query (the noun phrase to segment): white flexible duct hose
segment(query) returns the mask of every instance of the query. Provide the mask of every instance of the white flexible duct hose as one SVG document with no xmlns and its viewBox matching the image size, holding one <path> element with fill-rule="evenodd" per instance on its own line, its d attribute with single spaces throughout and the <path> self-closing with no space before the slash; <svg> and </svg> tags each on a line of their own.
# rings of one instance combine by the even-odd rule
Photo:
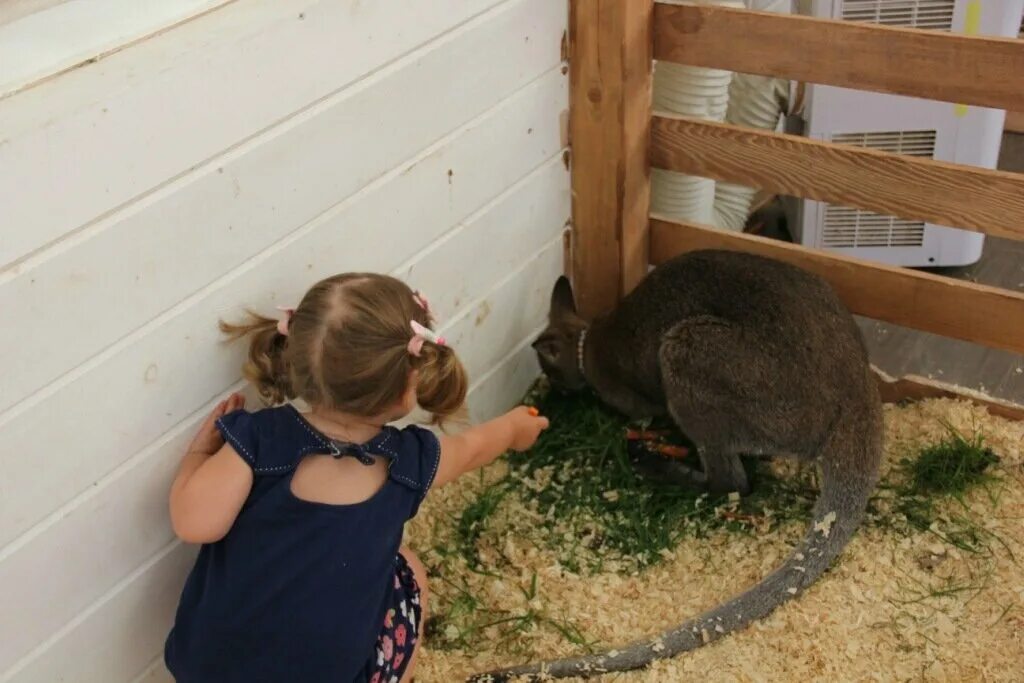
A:
<svg viewBox="0 0 1024 683">
<path fill-rule="evenodd" d="M 658 62 L 654 70 L 653 109 L 713 121 L 727 121 L 741 125 L 773 129 L 777 123 L 782 104 L 788 93 L 788 82 L 779 79 L 739 74 L 721 70 Z M 740 186 L 655 168 L 652 172 L 652 211 L 682 221 L 698 222 L 731 230 L 743 230 L 756 191 Z M 696 4 L 786 12 L 790 11 L 791 0 L 703 0 L 699 0 Z"/>
<path fill-rule="evenodd" d="M 655 66 L 653 81 L 653 106 L 655 110 L 719 122 L 724 120 L 729 100 L 729 87 L 733 74 L 729 71 L 664 62 L 658 62 Z M 712 224 L 714 212 L 715 181 L 708 179 L 655 168 L 652 172 L 652 211 L 678 220 Z M 744 8 L 743 0 L 703 0 L 700 4 L 737 8 Z"/>
<path fill-rule="evenodd" d="M 789 81 L 773 77 L 736 73 L 733 77 L 730 87 L 726 121 L 740 126 L 772 130 L 776 128 L 781 113 L 785 110 L 789 94 Z M 752 203 L 756 194 L 756 189 L 725 182 L 717 182 L 715 192 L 713 218 L 712 225 L 730 231 L 742 231 L 749 217 Z M 791 10 L 791 0 L 746 0 L 750 9 L 788 14 Z"/>
</svg>

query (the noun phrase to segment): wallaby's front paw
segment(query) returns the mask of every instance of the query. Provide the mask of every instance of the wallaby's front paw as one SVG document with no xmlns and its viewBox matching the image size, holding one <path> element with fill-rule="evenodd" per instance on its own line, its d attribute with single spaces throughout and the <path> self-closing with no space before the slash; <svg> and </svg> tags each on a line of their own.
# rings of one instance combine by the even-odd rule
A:
<svg viewBox="0 0 1024 683">
<path fill-rule="evenodd" d="M 640 445 L 636 447 L 631 443 L 629 452 L 634 469 L 642 476 L 662 483 L 678 485 L 702 493 L 708 491 L 707 480 L 703 472 L 684 464 L 678 460 L 670 459 L 651 452 Z"/>
</svg>

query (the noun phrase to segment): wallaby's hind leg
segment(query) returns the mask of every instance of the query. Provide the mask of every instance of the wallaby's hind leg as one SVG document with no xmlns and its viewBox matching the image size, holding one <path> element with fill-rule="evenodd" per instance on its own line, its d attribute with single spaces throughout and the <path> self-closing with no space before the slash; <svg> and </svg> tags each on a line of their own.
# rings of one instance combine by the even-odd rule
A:
<svg viewBox="0 0 1024 683">
<path fill-rule="evenodd" d="M 634 469 L 642 475 L 663 483 L 670 483 L 703 492 L 720 493 L 738 492 L 742 495 L 749 493 L 750 489 L 745 469 L 739 457 L 732 455 L 707 455 L 702 451 L 700 455 L 703 469 L 699 469 L 679 460 L 666 458 L 647 449 L 642 442 L 634 441 L 628 447 Z"/>
<path fill-rule="evenodd" d="M 704 467 L 703 471 L 676 460 L 660 460 L 653 475 L 664 481 L 671 482 L 703 492 L 722 494 L 737 492 L 741 495 L 747 495 L 751 490 L 745 468 L 738 456 L 719 454 L 701 449 L 700 457 Z"/>
<path fill-rule="evenodd" d="M 702 492 L 708 490 L 707 479 L 702 471 L 677 460 L 668 459 L 648 451 L 641 446 L 631 446 L 633 467 L 640 475 L 655 481 L 677 485 Z"/>
<path fill-rule="evenodd" d="M 659 359 L 668 410 L 680 428 L 698 446 L 707 490 L 720 493 L 735 491 L 745 494 L 750 492 L 749 480 L 739 455 L 743 453 L 803 455 L 815 453 L 832 419 L 826 406 L 809 419 L 805 408 L 806 398 L 820 393 L 809 382 L 795 359 L 785 353 L 771 335 L 757 334 L 714 316 L 700 316 L 685 320 L 673 327 L 663 338 L 659 353 Z"/>
<path fill-rule="evenodd" d="M 709 492 L 720 494 L 737 492 L 741 495 L 748 495 L 751 490 L 748 477 L 744 465 L 738 455 L 712 450 L 708 448 L 701 448 L 700 455 L 706 480 L 706 487 Z"/>
</svg>

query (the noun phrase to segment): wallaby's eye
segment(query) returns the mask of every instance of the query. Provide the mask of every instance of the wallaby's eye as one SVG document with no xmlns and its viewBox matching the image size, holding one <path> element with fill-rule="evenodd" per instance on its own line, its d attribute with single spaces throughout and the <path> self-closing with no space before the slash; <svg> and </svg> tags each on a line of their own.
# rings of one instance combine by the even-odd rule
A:
<svg viewBox="0 0 1024 683">
<path fill-rule="evenodd" d="M 558 357 L 558 347 L 557 343 L 553 341 L 551 341 L 541 344 L 537 350 L 541 355 L 552 362 L 556 361 Z"/>
<path fill-rule="evenodd" d="M 543 335 L 534 342 L 532 346 L 539 356 L 542 363 L 555 364 L 559 355 L 560 345 L 557 339 L 551 335 Z"/>
</svg>

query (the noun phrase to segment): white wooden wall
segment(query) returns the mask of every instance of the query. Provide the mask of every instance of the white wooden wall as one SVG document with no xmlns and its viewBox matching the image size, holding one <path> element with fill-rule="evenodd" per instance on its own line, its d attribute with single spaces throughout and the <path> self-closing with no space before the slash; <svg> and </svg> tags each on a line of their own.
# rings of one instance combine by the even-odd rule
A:
<svg viewBox="0 0 1024 683">
<path fill-rule="evenodd" d="M 166 681 L 161 648 L 194 550 L 175 542 L 166 515 L 166 492 L 184 447 L 205 411 L 238 384 L 242 349 L 219 344 L 215 321 L 249 306 L 266 311 L 296 300 L 309 284 L 328 274 L 358 269 L 392 272 L 429 293 L 450 338 L 472 374 L 472 415 L 484 418 L 514 403 L 537 373 L 529 343 L 544 321 L 549 288 L 562 266 L 562 236 L 570 211 L 562 122 L 568 94 L 559 56 L 567 3 L 549 0 L 238 0 L 0 99 L 0 591 L 0 681 L 13 683 Z"/>
</svg>

